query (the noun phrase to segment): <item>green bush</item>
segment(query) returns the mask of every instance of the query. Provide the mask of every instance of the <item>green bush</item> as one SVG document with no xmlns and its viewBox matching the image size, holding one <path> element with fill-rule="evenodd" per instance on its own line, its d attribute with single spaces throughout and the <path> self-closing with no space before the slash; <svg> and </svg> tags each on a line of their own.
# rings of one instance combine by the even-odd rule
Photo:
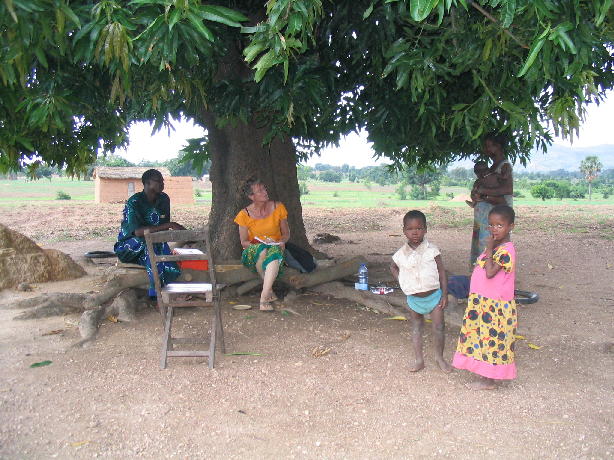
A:
<svg viewBox="0 0 614 460">
<path fill-rule="evenodd" d="M 550 187 L 546 185 L 542 184 L 538 184 L 531 187 L 530 191 L 531 195 L 535 198 L 541 198 L 543 202 L 547 199 L 552 199 L 555 195 L 555 190 Z"/>
<path fill-rule="evenodd" d="M 61 191 L 57 191 L 56 196 L 56 200 L 71 200 L 71 196 L 68 194 L 60 190 Z"/>
<path fill-rule="evenodd" d="M 302 181 L 303 182 L 299 182 L 299 194 L 300 196 L 307 195 L 309 194 L 309 190 L 306 182 Z"/>
<path fill-rule="evenodd" d="M 333 194 L 333 197 L 339 197 L 339 194 L 336 190 Z"/>
<path fill-rule="evenodd" d="M 525 196 L 521 191 L 517 190 L 516 189 L 513 193 L 513 197 L 518 198 L 524 198 Z"/>
<path fill-rule="evenodd" d="M 447 194 L 446 192 L 446 196 L 451 200 L 454 199 L 455 196 L 453 192 L 449 192 Z"/>
<path fill-rule="evenodd" d="M 334 171 L 328 170 L 326 171 L 322 171 L 319 176 L 319 179 L 325 182 L 340 183 L 342 180 L 342 174 Z"/>
<path fill-rule="evenodd" d="M 196 189 L 195 192 L 195 196 L 198 197 L 202 197 L 202 190 L 200 189 Z"/>
<path fill-rule="evenodd" d="M 571 188 L 570 197 L 574 199 L 584 199 L 586 196 L 586 188 L 580 185 L 576 185 Z"/>
<path fill-rule="evenodd" d="M 397 194 L 399 200 L 406 200 L 407 198 L 407 192 L 406 187 L 404 183 L 402 183 L 398 185 L 399 186 L 395 189 L 395 193 Z"/>
</svg>

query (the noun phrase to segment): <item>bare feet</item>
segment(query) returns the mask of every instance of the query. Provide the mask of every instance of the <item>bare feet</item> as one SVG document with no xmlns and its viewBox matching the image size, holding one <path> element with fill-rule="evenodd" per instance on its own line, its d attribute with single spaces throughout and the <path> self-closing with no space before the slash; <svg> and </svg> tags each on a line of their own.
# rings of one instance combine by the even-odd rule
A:
<svg viewBox="0 0 614 460">
<path fill-rule="evenodd" d="M 437 363 L 441 370 L 445 373 L 450 373 L 452 372 L 452 368 L 450 364 L 444 360 L 442 359 L 437 359 Z"/>
<path fill-rule="evenodd" d="M 477 391 L 482 390 L 493 390 L 497 388 L 496 382 L 492 379 L 483 378 L 466 384 L 467 388 Z"/>
<path fill-rule="evenodd" d="M 415 363 L 409 367 L 410 372 L 417 372 L 423 369 L 424 367 L 424 361 L 422 360 L 420 361 L 415 361 Z"/>
</svg>

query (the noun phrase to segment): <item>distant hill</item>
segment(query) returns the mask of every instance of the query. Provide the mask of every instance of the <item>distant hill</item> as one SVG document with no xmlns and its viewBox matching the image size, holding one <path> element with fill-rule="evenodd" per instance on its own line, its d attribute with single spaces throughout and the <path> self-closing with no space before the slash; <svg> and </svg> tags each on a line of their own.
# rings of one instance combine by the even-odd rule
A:
<svg viewBox="0 0 614 460">
<path fill-rule="evenodd" d="M 586 156 L 593 155 L 598 156 L 605 169 L 614 168 L 614 145 L 610 144 L 587 147 L 568 147 L 557 145 L 552 145 L 546 154 L 539 152 L 533 152 L 531 156 L 531 161 L 527 164 L 526 171 L 548 171 L 562 169 L 573 171 L 578 171 L 581 162 Z M 517 165 L 516 168 L 523 169 Z"/>
<path fill-rule="evenodd" d="M 526 169 L 519 164 L 514 164 L 514 169 L 518 171 L 536 172 L 541 171 L 552 171 L 562 169 L 570 171 L 578 171 L 581 162 L 586 156 L 593 155 L 599 157 L 604 169 L 614 168 L 614 145 L 609 144 L 587 147 L 568 147 L 555 144 L 551 146 L 546 154 L 536 151 L 531 154 L 531 161 L 527 163 Z M 457 167 L 472 168 L 473 162 L 469 160 L 464 160 L 451 164 L 449 168 Z"/>
</svg>

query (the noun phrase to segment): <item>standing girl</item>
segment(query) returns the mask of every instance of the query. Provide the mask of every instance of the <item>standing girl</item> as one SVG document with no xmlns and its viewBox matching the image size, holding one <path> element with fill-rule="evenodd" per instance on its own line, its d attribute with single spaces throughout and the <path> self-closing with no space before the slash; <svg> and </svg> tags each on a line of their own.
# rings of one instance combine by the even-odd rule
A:
<svg viewBox="0 0 614 460">
<path fill-rule="evenodd" d="M 517 310 L 514 298 L 516 258 L 514 245 L 510 240 L 510 233 L 514 226 L 515 214 L 511 206 L 499 205 L 492 208 L 488 216 L 488 227 L 490 232 L 484 252 L 479 256 L 471 278 L 470 292 L 456 351 L 452 365 L 459 369 L 466 369 L 480 376 L 478 380 L 468 385 L 472 390 L 495 389 L 497 381 L 514 379 L 516 375 L 516 368 L 514 360 L 515 336 L 517 325 Z"/>
</svg>

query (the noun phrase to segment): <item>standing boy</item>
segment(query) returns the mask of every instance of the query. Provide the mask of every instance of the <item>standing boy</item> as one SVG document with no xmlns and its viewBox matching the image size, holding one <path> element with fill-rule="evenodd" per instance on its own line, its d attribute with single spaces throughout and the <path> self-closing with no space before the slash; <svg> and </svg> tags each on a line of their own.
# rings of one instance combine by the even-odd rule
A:
<svg viewBox="0 0 614 460">
<path fill-rule="evenodd" d="M 424 315 L 430 314 L 432 322 L 435 345 L 435 358 L 440 368 L 445 372 L 451 372 L 451 366 L 443 359 L 443 352 L 445 337 L 444 310 L 447 305 L 447 280 L 440 253 L 437 247 L 425 239 L 427 228 L 426 216 L 420 211 L 414 210 L 408 212 L 403 219 L 403 231 L 407 241 L 393 256 L 390 268 L 393 275 L 398 281 L 400 286 L 407 298 L 412 324 L 412 340 L 415 356 L 415 362 L 409 371 L 416 372 L 424 368 L 424 359 L 422 347 L 422 336 L 424 321 Z"/>
</svg>

